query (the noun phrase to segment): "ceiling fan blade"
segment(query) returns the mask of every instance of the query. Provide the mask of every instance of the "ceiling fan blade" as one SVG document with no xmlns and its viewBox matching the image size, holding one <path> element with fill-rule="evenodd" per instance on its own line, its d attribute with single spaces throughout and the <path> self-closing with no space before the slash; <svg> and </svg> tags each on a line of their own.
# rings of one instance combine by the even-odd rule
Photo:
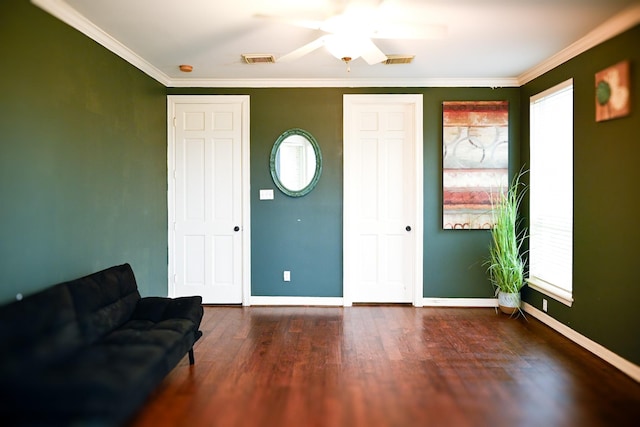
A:
<svg viewBox="0 0 640 427">
<path fill-rule="evenodd" d="M 364 45 L 364 50 L 360 56 L 370 65 L 376 64 L 384 61 L 387 59 L 387 55 L 382 52 L 372 41 L 367 39 L 367 41 Z"/>
<path fill-rule="evenodd" d="M 275 62 L 288 62 L 293 61 L 302 57 L 323 46 L 325 42 L 326 36 L 323 36 L 293 51 L 278 58 Z"/>
</svg>

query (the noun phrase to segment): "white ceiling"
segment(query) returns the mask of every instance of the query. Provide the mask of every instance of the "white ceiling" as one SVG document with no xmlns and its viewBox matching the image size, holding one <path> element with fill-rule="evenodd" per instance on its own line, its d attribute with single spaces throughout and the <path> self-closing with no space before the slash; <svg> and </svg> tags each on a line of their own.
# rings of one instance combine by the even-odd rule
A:
<svg viewBox="0 0 640 427">
<path fill-rule="evenodd" d="M 321 31 L 298 27 L 278 19 L 267 19 L 263 16 L 320 19 L 336 13 L 349 0 L 31 0 L 36 4 L 110 49 L 167 86 L 217 86 L 221 87 L 302 86 L 518 86 L 555 65 L 640 22 L 640 0 L 357 0 L 372 4 L 385 3 L 388 17 L 420 25 L 440 24 L 448 27 L 445 38 L 426 40 L 399 40 L 375 39 L 375 44 L 386 54 L 404 54 L 417 55 L 412 63 L 400 65 L 367 64 L 362 58 L 352 61 L 350 73 L 344 64 L 321 48 L 293 62 L 249 65 L 242 61 L 241 53 L 273 54 L 277 58 L 321 36 Z M 195 69 L 190 73 L 182 73 L 179 64 L 191 64 Z"/>
</svg>

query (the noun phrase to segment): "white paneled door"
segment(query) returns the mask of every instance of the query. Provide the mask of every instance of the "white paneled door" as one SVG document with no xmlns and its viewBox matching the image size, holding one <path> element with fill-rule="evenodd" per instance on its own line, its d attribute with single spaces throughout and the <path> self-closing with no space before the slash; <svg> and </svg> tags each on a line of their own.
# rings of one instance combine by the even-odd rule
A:
<svg viewBox="0 0 640 427">
<path fill-rule="evenodd" d="M 203 96 L 199 97 L 169 97 L 169 260 L 170 295 L 175 296 L 201 295 L 205 304 L 233 304 L 246 302 L 243 278 L 247 270 L 244 259 L 248 250 L 248 223 L 247 219 L 248 199 L 245 203 L 243 182 L 245 178 L 243 168 L 249 168 L 244 163 L 243 146 L 248 139 L 248 97 Z"/>
<path fill-rule="evenodd" d="M 422 97 L 418 95 L 345 95 L 344 100 L 344 292 L 345 304 L 356 303 L 413 303 L 418 306 L 422 304 Z"/>
</svg>

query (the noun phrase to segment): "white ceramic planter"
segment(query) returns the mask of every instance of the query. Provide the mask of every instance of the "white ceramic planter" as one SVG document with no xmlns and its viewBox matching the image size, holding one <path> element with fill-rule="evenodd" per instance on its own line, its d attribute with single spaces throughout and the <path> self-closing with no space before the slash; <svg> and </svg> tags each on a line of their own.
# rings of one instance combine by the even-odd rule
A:
<svg viewBox="0 0 640 427">
<path fill-rule="evenodd" d="M 498 297 L 498 302 L 500 310 L 504 313 L 510 315 L 515 313 L 519 308 L 521 304 L 521 297 L 520 293 L 511 293 L 499 292 Z"/>
</svg>

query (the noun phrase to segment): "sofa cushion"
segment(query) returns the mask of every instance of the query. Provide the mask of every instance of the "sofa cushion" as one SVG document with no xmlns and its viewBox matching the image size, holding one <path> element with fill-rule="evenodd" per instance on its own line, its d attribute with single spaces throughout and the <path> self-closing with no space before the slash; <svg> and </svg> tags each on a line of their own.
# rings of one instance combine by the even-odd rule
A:
<svg viewBox="0 0 640 427">
<path fill-rule="evenodd" d="M 133 320 L 127 323 L 117 330 L 107 335 L 101 342 L 107 345 L 117 346 L 117 345 L 125 347 L 131 344 L 136 344 L 153 346 L 162 349 L 166 356 L 164 361 L 167 374 L 177 364 L 192 347 L 197 335 L 196 336 L 197 329 L 191 321 L 177 318 L 164 320 L 156 323 L 155 322 L 140 320 Z"/>
<path fill-rule="evenodd" d="M 191 296 L 187 297 L 170 298 L 158 297 L 146 297 L 139 300 L 136 308 L 131 318 L 135 320 L 149 320 L 153 322 L 158 322 L 162 320 L 177 318 L 186 319 L 190 320 L 197 327 L 200 323 L 203 315 L 202 300 L 202 296 Z"/>
<path fill-rule="evenodd" d="M 129 417 L 131 413 L 145 401 L 148 395 L 162 378 L 167 374 L 165 350 L 160 346 L 131 343 L 125 346 L 99 342 L 77 352 L 64 361 L 44 367 L 34 366 L 33 370 L 18 381 L 11 383 L 11 393 L 5 396 L 1 406 L 8 405 L 10 424 L 60 426 L 78 425 L 89 426 L 118 426 Z"/>
<path fill-rule="evenodd" d="M 148 320 L 131 320 L 120 328 L 108 334 L 99 341 L 78 351 L 66 359 L 44 367 L 34 366 L 32 370 L 6 384 L 11 393 L 4 396 L 0 406 L 9 405 L 13 421 L 28 425 L 42 422 L 48 425 L 70 425 L 82 421 L 82 425 L 100 426 L 105 425 L 116 425 L 128 418 L 133 411 L 143 403 L 150 392 L 176 365 L 193 345 L 195 325 L 188 319 L 167 319 L 156 323 Z"/>
<path fill-rule="evenodd" d="M 131 316 L 140 298 L 132 268 L 128 263 L 106 269 L 66 283 L 75 304 L 76 313 L 85 342 L 89 344 L 95 342 L 108 333 L 124 324 Z"/>
</svg>

